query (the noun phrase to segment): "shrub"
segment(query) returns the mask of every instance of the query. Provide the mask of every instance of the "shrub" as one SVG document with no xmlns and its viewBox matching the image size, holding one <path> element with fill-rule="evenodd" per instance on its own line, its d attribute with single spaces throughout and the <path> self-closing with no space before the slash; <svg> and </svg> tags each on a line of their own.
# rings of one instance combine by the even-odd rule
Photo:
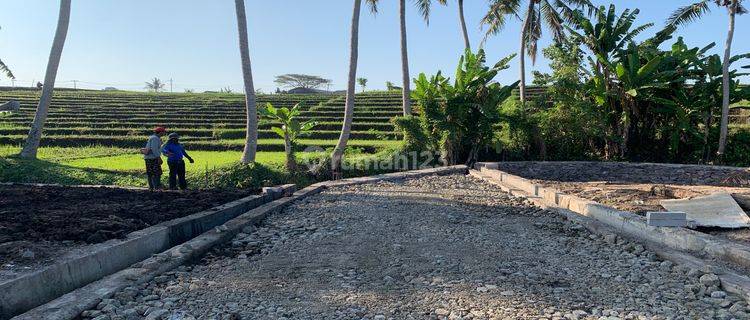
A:
<svg viewBox="0 0 750 320">
<path fill-rule="evenodd" d="M 725 164 L 739 166 L 750 166 L 750 129 L 734 129 L 736 130 L 731 130 L 724 159 Z"/>
<path fill-rule="evenodd" d="M 493 140 L 493 130 L 501 119 L 498 108 L 511 94 L 517 83 L 505 87 L 494 81 L 498 72 L 508 68 L 507 64 L 514 56 L 507 57 L 491 67 L 486 67 L 485 52 L 480 49 L 475 55 L 468 48 L 460 60 L 453 84 L 439 72 L 429 78 L 423 73 L 416 79 L 413 95 L 421 110 L 418 117 L 400 117 L 393 121 L 404 131 L 407 142 L 407 148 L 412 150 L 439 149 L 442 163 L 452 165 L 464 160 L 468 164 L 476 160 L 480 149 L 489 145 Z"/>
</svg>

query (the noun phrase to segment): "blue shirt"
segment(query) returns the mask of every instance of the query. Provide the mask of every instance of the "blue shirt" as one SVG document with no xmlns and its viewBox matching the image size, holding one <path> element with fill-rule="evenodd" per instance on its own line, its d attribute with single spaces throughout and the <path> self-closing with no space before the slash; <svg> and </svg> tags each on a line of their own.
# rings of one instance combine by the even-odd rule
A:
<svg viewBox="0 0 750 320">
<path fill-rule="evenodd" d="M 182 160 L 184 156 L 189 157 L 184 148 L 180 143 L 167 142 L 162 149 L 162 153 L 168 157 L 168 162 L 178 162 Z"/>
</svg>

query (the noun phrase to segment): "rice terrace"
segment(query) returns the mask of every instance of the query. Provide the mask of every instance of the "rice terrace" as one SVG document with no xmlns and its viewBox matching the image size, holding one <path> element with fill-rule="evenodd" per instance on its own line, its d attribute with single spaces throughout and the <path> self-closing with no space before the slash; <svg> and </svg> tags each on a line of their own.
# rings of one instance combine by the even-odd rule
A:
<svg viewBox="0 0 750 320">
<path fill-rule="evenodd" d="M 54 1 L 0 1 L 0 320 L 393 319 L 750 319 L 750 47 L 746 40 L 748 4 L 742 0 L 625 1 L 621 0 L 460 0 L 210 1 Z"/>
</svg>

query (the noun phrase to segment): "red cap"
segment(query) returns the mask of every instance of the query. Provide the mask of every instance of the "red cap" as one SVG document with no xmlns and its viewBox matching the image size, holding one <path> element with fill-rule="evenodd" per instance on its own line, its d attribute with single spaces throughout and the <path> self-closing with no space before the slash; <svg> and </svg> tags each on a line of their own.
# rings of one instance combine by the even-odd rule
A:
<svg viewBox="0 0 750 320">
<path fill-rule="evenodd" d="M 162 133 L 166 132 L 166 128 L 161 126 L 157 127 L 154 130 L 155 133 Z"/>
</svg>

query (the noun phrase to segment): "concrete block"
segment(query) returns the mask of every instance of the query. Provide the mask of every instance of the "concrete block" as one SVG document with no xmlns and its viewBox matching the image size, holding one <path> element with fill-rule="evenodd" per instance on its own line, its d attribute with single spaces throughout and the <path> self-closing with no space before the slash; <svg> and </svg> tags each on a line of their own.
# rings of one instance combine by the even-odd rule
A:
<svg viewBox="0 0 750 320">
<path fill-rule="evenodd" d="M 682 220 L 676 219 L 678 220 L 648 220 L 648 222 L 647 222 L 649 226 L 658 227 L 686 227 L 687 225 L 687 221 L 683 219 Z"/>
<path fill-rule="evenodd" d="M 691 226 L 691 221 L 686 219 L 686 214 L 682 212 L 648 212 L 646 219 L 646 225 L 654 227 L 680 227 L 682 228 Z M 677 235 L 671 235 L 672 238 L 680 236 Z M 665 242 L 667 240 L 661 239 Z"/>
<path fill-rule="evenodd" d="M 684 212 L 679 212 L 676 211 L 672 212 L 647 212 L 646 216 L 647 220 L 647 221 L 656 220 L 686 220 L 686 213 Z"/>
</svg>

